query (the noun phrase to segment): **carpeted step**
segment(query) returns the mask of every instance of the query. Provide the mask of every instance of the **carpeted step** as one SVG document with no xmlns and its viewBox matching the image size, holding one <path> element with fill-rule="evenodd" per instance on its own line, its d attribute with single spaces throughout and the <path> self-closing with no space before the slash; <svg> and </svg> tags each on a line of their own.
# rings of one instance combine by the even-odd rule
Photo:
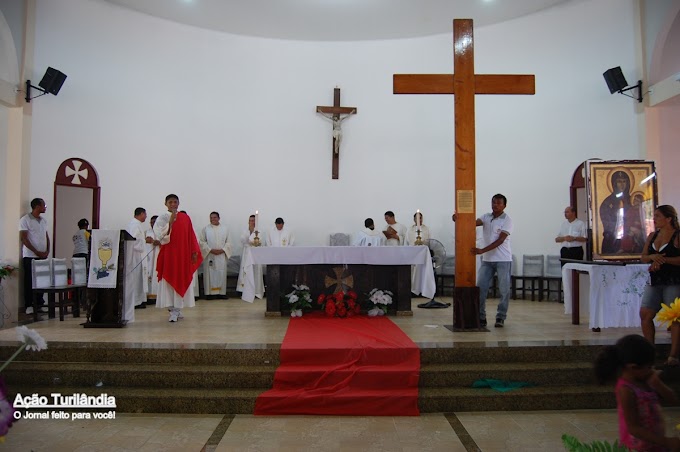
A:
<svg viewBox="0 0 680 452">
<path fill-rule="evenodd" d="M 325 366 L 283 366 L 277 370 L 275 375 L 276 389 L 280 390 L 305 389 L 314 389 L 320 387 L 350 386 L 354 388 L 374 388 L 377 381 L 382 390 L 417 387 L 419 382 L 417 371 L 413 372 L 412 366 L 404 364 L 390 366 L 378 365 L 355 365 L 330 368 Z"/>
<path fill-rule="evenodd" d="M 350 388 L 346 386 L 340 389 L 326 387 L 314 390 L 307 390 L 301 389 L 277 392 L 269 391 L 258 397 L 255 414 L 265 414 L 257 406 L 266 406 L 266 415 L 350 415 L 373 416 L 393 416 L 416 415 L 420 414 L 417 407 L 418 388 L 383 389 L 377 388 Z"/>
<path fill-rule="evenodd" d="M 373 318 L 358 316 L 343 319 L 326 317 L 321 314 L 311 314 L 290 321 L 281 349 L 281 364 L 276 372 L 272 389 L 259 396 L 255 408 L 256 415 L 298 414 L 325 415 L 418 415 L 418 380 L 420 365 L 420 349 L 388 317 Z"/>
</svg>

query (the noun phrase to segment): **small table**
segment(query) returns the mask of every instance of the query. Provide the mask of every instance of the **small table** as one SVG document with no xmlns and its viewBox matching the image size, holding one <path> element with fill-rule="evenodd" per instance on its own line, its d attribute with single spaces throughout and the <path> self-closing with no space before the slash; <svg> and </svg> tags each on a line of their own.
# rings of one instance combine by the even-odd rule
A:
<svg viewBox="0 0 680 452">
<path fill-rule="evenodd" d="M 34 291 L 48 294 L 48 318 L 55 318 L 56 295 L 59 295 L 58 304 L 60 321 L 64 321 L 64 310 L 69 305 L 73 306 L 73 317 L 80 317 L 80 304 L 82 294 L 86 288 L 86 284 L 71 284 L 62 286 L 54 286 L 43 288 L 35 288 Z M 38 311 L 40 307 L 36 305 L 34 298 L 33 311 L 33 317 L 34 321 L 38 322 Z M 67 293 L 72 295 L 72 301 L 66 301 Z"/>
<path fill-rule="evenodd" d="M 579 274 L 588 274 L 590 278 L 589 305 L 589 326 L 596 332 L 601 328 L 616 327 L 640 327 L 639 310 L 644 287 L 649 284 L 648 264 L 615 262 L 584 261 L 577 263 L 573 262 L 565 264 L 562 270 L 562 277 L 564 282 L 565 308 L 565 314 L 572 314 L 572 324 L 578 325 L 580 313 L 579 280 Z"/>
</svg>

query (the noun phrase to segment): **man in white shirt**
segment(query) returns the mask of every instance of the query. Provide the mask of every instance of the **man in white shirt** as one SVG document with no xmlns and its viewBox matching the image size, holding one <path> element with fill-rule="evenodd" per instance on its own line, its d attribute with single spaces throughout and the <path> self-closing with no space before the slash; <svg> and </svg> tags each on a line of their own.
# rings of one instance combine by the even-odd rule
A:
<svg viewBox="0 0 680 452">
<path fill-rule="evenodd" d="M 394 213 L 391 211 L 386 211 L 384 217 L 387 224 L 383 230 L 383 233 L 386 239 L 386 246 L 402 246 L 405 241 L 407 229 L 405 226 L 400 224 L 396 222 Z"/>
<path fill-rule="evenodd" d="M 374 222 L 371 218 L 367 218 L 364 223 L 365 228 L 357 233 L 352 244 L 354 246 L 383 246 L 385 240 L 382 232 L 375 230 Z"/>
<path fill-rule="evenodd" d="M 26 314 L 33 314 L 34 299 L 37 305 L 43 305 L 43 293 L 32 290 L 32 261 L 35 259 L 46 259 L 49 254 L 49 248 L 50 242 L 47 230 L 47 221 L 40 215 L 46 212 L 46 205 L 44 200 L 40 198 L 36 198 L 31 201 L 31 213 L 27 214 L 21 218 L 19 224 L 20 238 L 22 245 L 22 262 L 24 273 L 23 285 L 25 309 Z M 48 309 L 42 308 L 43 312 Z"/>
<path fill-rule="evenodd" d="M 556 243 L 562 243 L 560 252 L 561 258 L 568 259 L 583 260 L 584 252 L 583 245 L 587 240 L 587 236 L 586 227 L 584 222 L 576 218 L 576 211 L 571 205 L 565 208 L 564 214 L 566 221 L 562 223 L 559 233 L 555 240 Z"/>
<path fill-rule="evenodd" d="M 295 239 L 292 233 L 288 229 L 284 227 L 284 221 L 281 217 L 277 217 L 275 221 L 275 227 L 270 229 L 269 233 L 266 238 L 267 246 L 280 247 L 293 246 Z"/>
<path fill-rule="evenodd" d="M 494 272 L 497 276 L 499 288 L 501 297 L 497 309 L 495 327 L 502 328 L 506 317 L 509 303 L 512 255 L 510 243 L 510 238 L 513 228 L 512 219 L 504 212 L 507 202 L 506 196 L 498 193 L 492 197 L 492 212 L 485 214 L 476 220 L 476 226 L 482 226 L 484 248 L 471 248 L 472 255 L 483 255 L 478 277 L 477 285 L 480 291 L 480 323 L 483 328 L 487 325 L 485 304 L 489 289 L 493 280 Z M 456 222 L 456 214 L 451 218 Z"/>
<path fill-rule="evenodd" d="M 227 278 L 227 261 L 231 257 L 232 251 L 228 228 L 224 225 L 220 223 L 220 216 L 218 212 L 210 212 L 210 224 L 202 229 L 199 238 L 199 243 L 204 260 L 203 280 L 204 284 L 204 291 L 207 299 L 221 298 L 226 300 Z"/>
<path fill-rule="evenodd" d="M 124 308 L 123 319 L 129 323 L 134 322 L 134 309 L 146 308 L 146 295 L 145 274 L 143 263 L 144 259 L 144 254 L 147 243 L 153 243 L 152 239 L 146 236 L 146 232 L 143 225 L 147 217 L 146 209 L 139 207 L 134 210 L 134 217 L 127 226 L 126 230 L 135 240 L 125 242 L 125 281 Z"/>
</svg>

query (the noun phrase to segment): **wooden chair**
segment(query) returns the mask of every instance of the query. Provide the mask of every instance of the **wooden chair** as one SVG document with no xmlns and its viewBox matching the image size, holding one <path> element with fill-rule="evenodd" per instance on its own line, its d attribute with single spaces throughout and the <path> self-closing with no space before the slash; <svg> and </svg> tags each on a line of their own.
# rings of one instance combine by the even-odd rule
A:
<svg viewBox="0 0 680 452">
<path fill-rule="evenodd" d="M 562 277 L 560 257 L 559 255 L 548 255 L 546 261 L 546 270 L 544 279 L 546 292 L 546 300 L 550 300 L 551 293 L 556 293 L 558 302 L 563 302 L 563 292 Z"/>
<path fill-rule="evenodd" d="M 543 297 L 544 267 L 544 255 L 523 255 L 522 275 L 511 275 L 511 287 L 512 299 L 517 299 L 516 294 L 518 288 L 516 283 L 521 280 L 522 299 L 525 299 L 527 290 L 531 291 L 531 300 L 534 301 L 536 292 L 538 293 L 538 301 L 542 301 Z"/>
</svg>

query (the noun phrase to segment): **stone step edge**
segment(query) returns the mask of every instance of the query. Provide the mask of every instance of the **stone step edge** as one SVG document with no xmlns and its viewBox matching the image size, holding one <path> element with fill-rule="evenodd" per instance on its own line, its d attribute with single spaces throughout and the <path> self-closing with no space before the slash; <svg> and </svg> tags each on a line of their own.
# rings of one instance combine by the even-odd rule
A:
<svg viewBox="0 0 680 452">
<path fill-rule="evenodd" d="M 269 389 L 257 388 L 229 389 L 171 388 L 160 389 L 156 388 L 122 387 L 100 387 L 48 386 L 25 388 L 21 386 L 15 386 L 10 388 L 12 400 L 17 393 L 21 393 L 24 397 L 29 394 L 48 395 L 52 393 L 59 393 L 63 395 L 82 394 L 89 396 L 96 396 L 104 393 L 110 396 L 126 398 L 137 397 L 164 399 L 169 399 L 181 397 L 193 399 L 210 399 L 227 397 L 246 398 L 255 398 Z M 497 391 L 489 388 L 481 388 L 463 387 L 447 388 L 433 387 L 419 388 L 419 396 L 426 398 L 445 398 L 467 396 L 490 397 L 512 397 L 542 395 L 557 392 L 561 395 L 573 395 L 610 393 L 614 395 L 614 386 L 606 386 L 594 385 L 561 386 L 537 385 L 504 392 Z"/>
<path fill-rule="evenodd" d="M 279 366 L 274 364 L 262 365 L 224 365 L 220 364 L 204 365 L 170 363 L 166 364 L 152 363 L 121 363 L 117 362 L 95 363 L 89 362 L 13 361 L 5 371 L 91 371 L 114 372 L 119 371 L 148 373 L 153 372 L 204 372 L 233 373 L 237 372 L 248 373 L 275 372 Z M 425 364 L 420 367 L 420 372 L 451 372 L 506 371 L 515 370 L 528 371 L 537 370 L 541 371 L 564 370 L 588 370 L 592 368 L 592 362 L 539 362 L 535 363 L 513 362 L 500 362 L 491 364 L 485 363 L 467 363 Z M 310 371 L 320 371 L 327 369 L 322 366 L 307 366 L 306 369 Z"/>
</svg>

